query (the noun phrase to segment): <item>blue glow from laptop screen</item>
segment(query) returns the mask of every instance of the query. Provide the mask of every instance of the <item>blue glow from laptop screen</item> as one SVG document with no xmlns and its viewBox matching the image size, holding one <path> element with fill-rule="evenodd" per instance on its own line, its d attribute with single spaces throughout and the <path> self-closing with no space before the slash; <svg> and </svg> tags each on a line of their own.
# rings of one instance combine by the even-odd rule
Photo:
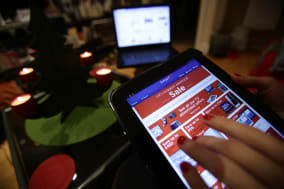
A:
<svg viewBox="0 0 284 189">
<path fill-rule="evenodd" d="M 118 47 L 128 47 L 135 46 L 156 44 L 169 43 L 170 41 L 170 9 L 168 5 L 163 6 L 143 7 L 131 8 L 127 8 L 117 9 L 113 11 L 116 34 L 118 45 Z"/>
</svg>

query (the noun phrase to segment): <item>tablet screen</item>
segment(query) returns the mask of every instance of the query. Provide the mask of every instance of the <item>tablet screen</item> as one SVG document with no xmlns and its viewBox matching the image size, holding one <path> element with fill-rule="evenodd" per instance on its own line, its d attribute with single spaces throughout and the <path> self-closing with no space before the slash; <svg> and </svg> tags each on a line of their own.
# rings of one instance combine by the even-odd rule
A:
<svg viewBox="0 0 284 189">
<path fill-rule="evenodd" d="M 217 180 L 209 171 L 198 165 L 196 161 L 187 155 L 177 147 L 177 139 L 181 136 L 186 136 L 191 139 L 194 136 L 213 136 L 226 139 L 230 139 L 228 136 L 205 125 L 202 120 L 202 115 L 209 114 L 221 115 L 238 122 L 256 128 L 269 135 L 273 135 L 279 138 L 283 138 L 282 134 L 232 90 L 213 74 L 196 60 L 190 60 L 187 64 L 135 94 L 130 96 L 127 101 L 146 129 L 186 186 L 190 188 L 183 177 L 179 166 L 181 162 L 186 161 L 197 168 L 201 176 L 209 188 L 225 188 L 225 185 Z"/>
</svg>

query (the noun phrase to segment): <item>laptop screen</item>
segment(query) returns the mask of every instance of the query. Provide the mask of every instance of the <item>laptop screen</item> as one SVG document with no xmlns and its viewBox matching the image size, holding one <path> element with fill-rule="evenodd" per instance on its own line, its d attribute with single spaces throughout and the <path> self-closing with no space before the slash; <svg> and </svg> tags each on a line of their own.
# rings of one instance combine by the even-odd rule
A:
<svg viewBox="0 0 284 189">
<path fill-rule="evenodd" d="M 162 5 L 160 6 L 141 7 L 131 8 L 127 8 L 115 9 L 113 12 L 114 21 L 118 46 L 119 47 L 128 47 L 146 45 L 161 44 L 170 42 L 170 9 L 169 5 Z"/>
</svg>

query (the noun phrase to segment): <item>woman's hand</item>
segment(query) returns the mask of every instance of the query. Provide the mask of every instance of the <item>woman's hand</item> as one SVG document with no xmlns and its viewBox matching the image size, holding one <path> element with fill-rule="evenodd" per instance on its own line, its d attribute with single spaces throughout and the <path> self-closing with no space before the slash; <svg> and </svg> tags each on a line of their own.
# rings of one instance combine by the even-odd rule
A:
<svg viewBox="0 0 284 189">
<path fill-rule="evenodd" d="M 266 135 L 255 128 L 240 124 L 232 120 L 227 119 L 223 117 L 206 115 L 204 118 L 204 122 L 211 127 L 232 137 L 233 139 L 227 140 L 209 136 L 203 136 L 190 140 L 185 137 L 180 137 L 178 140 L 178 144 L 181 149 L 191 157 L 195 159 L 200 165 L 207 169 L 221 181 L 225 183 L 228 188 L 253 188 L 257 189 L 266 188 L 284 188 L 284 143 L 275 137 Z M 208 188 L 201 178 L 196 169 L 184 161 L 181 165 L 181 169 L 185 178 L 193 189 Z"/>
<path fill-rule="evenodd" d="M 276 80 L 270 77 L 259 77 L 245 76 L 241 76 L 237 74 L 231 76 L 231 77 L 235 82 L 244 87 L 249 88 L 255 88 L 259 91 L 256 94 L 267 104 L 283 119 L 284 119 L 284 97 L 283 99 L 284 93 L 284 86 L 282 85 Z"/>
</svg>

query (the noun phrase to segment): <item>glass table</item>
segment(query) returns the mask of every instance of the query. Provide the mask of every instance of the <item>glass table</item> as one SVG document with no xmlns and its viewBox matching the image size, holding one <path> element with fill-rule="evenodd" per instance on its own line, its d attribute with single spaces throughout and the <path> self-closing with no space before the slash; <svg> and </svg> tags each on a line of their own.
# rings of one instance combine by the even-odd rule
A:
<svg viewBox="0 0 284 189">
<path fill-rule="evenodd" d="M 17 179 L 18 181 L 19 187 L 23 189 L 28 188 L 29 180 L 35 169 L 47 158 L 57 154 L 66 154 L 70 156 L 74 159 L 76 167 L 76 172 L 74 175 L 73 179 L 68 188 L 111 188 L 115 173 L 120 164 L 128 157 L 131 152 L 131 145 L 117 121 L 107 129 L 98 135 L 81 142 L 64 146 L 47 146 L 38 144 L 30 140 L 26 133 L 24 128 L 25 120 L 17 115 L 9 108 L 3 111 L 3 115 L 4 127 L 9 145 Z M 129 79 L 127 76 L 114 72 L 114 77 L 116 81 L 123 83 Z"/>
</svg>

